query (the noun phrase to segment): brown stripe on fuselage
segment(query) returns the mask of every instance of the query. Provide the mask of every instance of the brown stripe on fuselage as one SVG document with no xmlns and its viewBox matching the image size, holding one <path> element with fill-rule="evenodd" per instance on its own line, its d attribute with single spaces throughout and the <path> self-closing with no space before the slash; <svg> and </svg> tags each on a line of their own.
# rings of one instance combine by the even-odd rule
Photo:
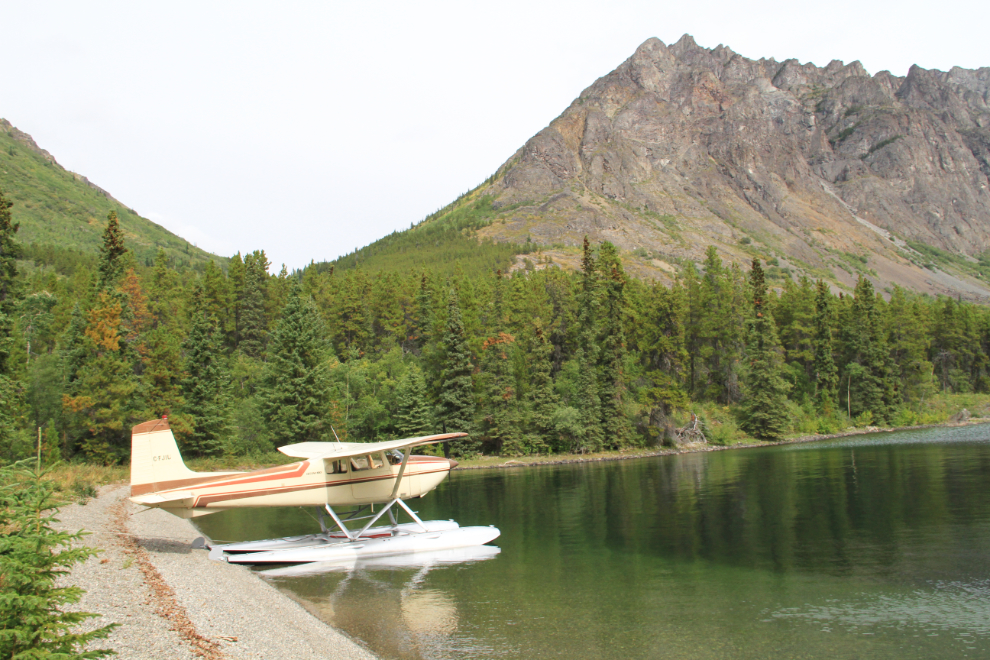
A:
<svg viewBox="0 0 990 660">
<path fill-rule="evenodd" d="M 212 486 L 217 486 L 275 479 L 280 478 L 300 476 L 308 466 L 308 462 L 294 463 L 256 471 L 248 472 L 227 473 L 222 475 L 210 474 L 184 479 L 144 484 L 131 484 L 131 496 L 174 490 L 194 485 L 204 486 L 208 484 Z"/>
<path fill-rule="evenodd" d="M 208 475 L 199 477 L 142 484 L 132 484 L 130 490 L 130 496 L 135 496 L 167 490 L 177 489 L 195 485 L 198 485 L 230 476 L 218 477 L 214 475 Z"/>
<path fill-rule="evenodd" d="M 197 497 L 194 508 L 204 508 L 213 503 L 241 499 L 247 499 L 275 494 L 295 492 L 318 488 L 325 488 L 372 482 L 378 480 L 395 479 L 396 475 L 391 474 L 372 477 L 344 480 L 329 481 L 318 483 L 257 490 L 250 490 L 227 493 L 208 494 Z M 415 475 L 431 474 L 450 470 L 445 468 L 440 470 L 434 470 L 423 472 L 416 472 Z"/>
</svg>

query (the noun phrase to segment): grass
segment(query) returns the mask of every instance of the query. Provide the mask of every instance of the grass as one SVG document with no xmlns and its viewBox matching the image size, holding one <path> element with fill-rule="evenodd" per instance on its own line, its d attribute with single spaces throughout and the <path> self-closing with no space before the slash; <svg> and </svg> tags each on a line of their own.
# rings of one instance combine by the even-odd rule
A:
<svg viewBox="0 0 990 660">
<path fill-rule="evenodd" d="M 23 245 L 48 244 L 55 252 L 62 250 L 96 254 L 102 242 L 102 234 L 109 210 L 116 210 L 128 245 L 138 262 L 150 266 L 159 249 L 164 249 L 175 268 L 201 268 L 209 261 L 217 258 L 138 214 L 75 174 L 66 170 L 29 145 L 20 132 L 0 124 L 0 189 L 13 205 L 11 211 L 14 221 L 21 223 L 17 238 Z"/>
<path fill-rule="evenodd" d="M 57 466 L 49 473 L 48 478 L 54 482 L 59 493 L 66 497 L 84 504 L 86 500 L 96 496 L 98 488 L 108 484 L 125 483 L 129 474 L 129 468 L 125 466 L 105 466 L 80 463 L 64 463 Z"/>
</svg>

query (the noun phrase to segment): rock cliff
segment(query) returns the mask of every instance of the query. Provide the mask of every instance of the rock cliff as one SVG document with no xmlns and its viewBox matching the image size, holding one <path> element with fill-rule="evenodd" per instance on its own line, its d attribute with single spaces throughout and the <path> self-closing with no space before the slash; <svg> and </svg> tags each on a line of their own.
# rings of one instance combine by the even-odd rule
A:
<svg viewBox="0 0 990 660">
<path fill-rule="evenodd" d="M 805 273 L 850 286 L 861 273 L 872 278 L 881 289 L 895 282 L 913 289 L 977 299 L 990 296 L 976 258 L 990 249 L 990 68 L 944 72 L 912 67 L 903 78 L 884 71 L 871 75 L 858 63 L 831 62 L 825 68 L 790 60 L 750 60 L 721 45 L 707 50 L 686 35 L 671 46 L 651 38 L 615 70 L 593 83 L 559 116 L 515 153 L 478 193 L 490 195 L 499 218 L 482 233 L 498 240 L 530 240 L 546 245 L 578 245 L 584 236 L 609 240 L 641 262 L 641 271 L 661 278 L 685 260 L 699 261 L 708 245 L 715 244 L 726 259 L 742 262 L 756 256 L 777 260 L 783 277 Z"/>
</svg>

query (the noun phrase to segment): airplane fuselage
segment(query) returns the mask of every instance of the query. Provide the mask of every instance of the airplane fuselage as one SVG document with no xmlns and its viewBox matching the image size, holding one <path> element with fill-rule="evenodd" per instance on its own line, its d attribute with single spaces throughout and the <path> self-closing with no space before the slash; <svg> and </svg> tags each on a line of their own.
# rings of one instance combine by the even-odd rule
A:
<svg viewBox="0 0 990 660">
<path fill-rule="evenodd" d="M 257 471 L 208 475 L 152 484 L 132 485 L 131 496 L 144 505 L 163 508 L 181 517 L 190 517 L 235 508 L 291 506 L 343 507 L 387 502 L 391 499 L 400 468 L 397 459 L 383 452 L 341 459 L 317 458 Z M 455 463 L 444 458 L 432 456 L 410 456 L 396 496 L 401 499 L 423 496 L 441 483 Z"/>
</svg>

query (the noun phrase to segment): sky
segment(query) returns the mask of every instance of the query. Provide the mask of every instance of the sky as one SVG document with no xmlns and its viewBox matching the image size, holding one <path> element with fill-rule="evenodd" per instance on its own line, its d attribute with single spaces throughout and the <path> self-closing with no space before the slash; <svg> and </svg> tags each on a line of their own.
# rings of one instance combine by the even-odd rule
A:
<svg viewBox="0 0 990 660">
<path fill-rule="evenodd" d="M 989 2 L 880 2 L 840 0 L 828 3 L 635 0 L 586 1 L 412 2 L 181 2 L 18 2 L 0 1 L 3 35 L 0 39 L 0 116 L 31 135 L 65 167 L 83 175 L 144 216 L 205 249 L 224 256 L 264 248 L 275 270 L 333 259 L 419 220 L 483 181 L 595 80 L 618 66 L 651 36 L 670 44 L 688 32 L 703 47 L 727 46 L 749 58 L 795 59 L 823 66 L 833 59 L 860 60 L 871 74 L 884 69 L 903 76 L 912 64 L 935 69 L 990 67 Z"/>
</svg>

